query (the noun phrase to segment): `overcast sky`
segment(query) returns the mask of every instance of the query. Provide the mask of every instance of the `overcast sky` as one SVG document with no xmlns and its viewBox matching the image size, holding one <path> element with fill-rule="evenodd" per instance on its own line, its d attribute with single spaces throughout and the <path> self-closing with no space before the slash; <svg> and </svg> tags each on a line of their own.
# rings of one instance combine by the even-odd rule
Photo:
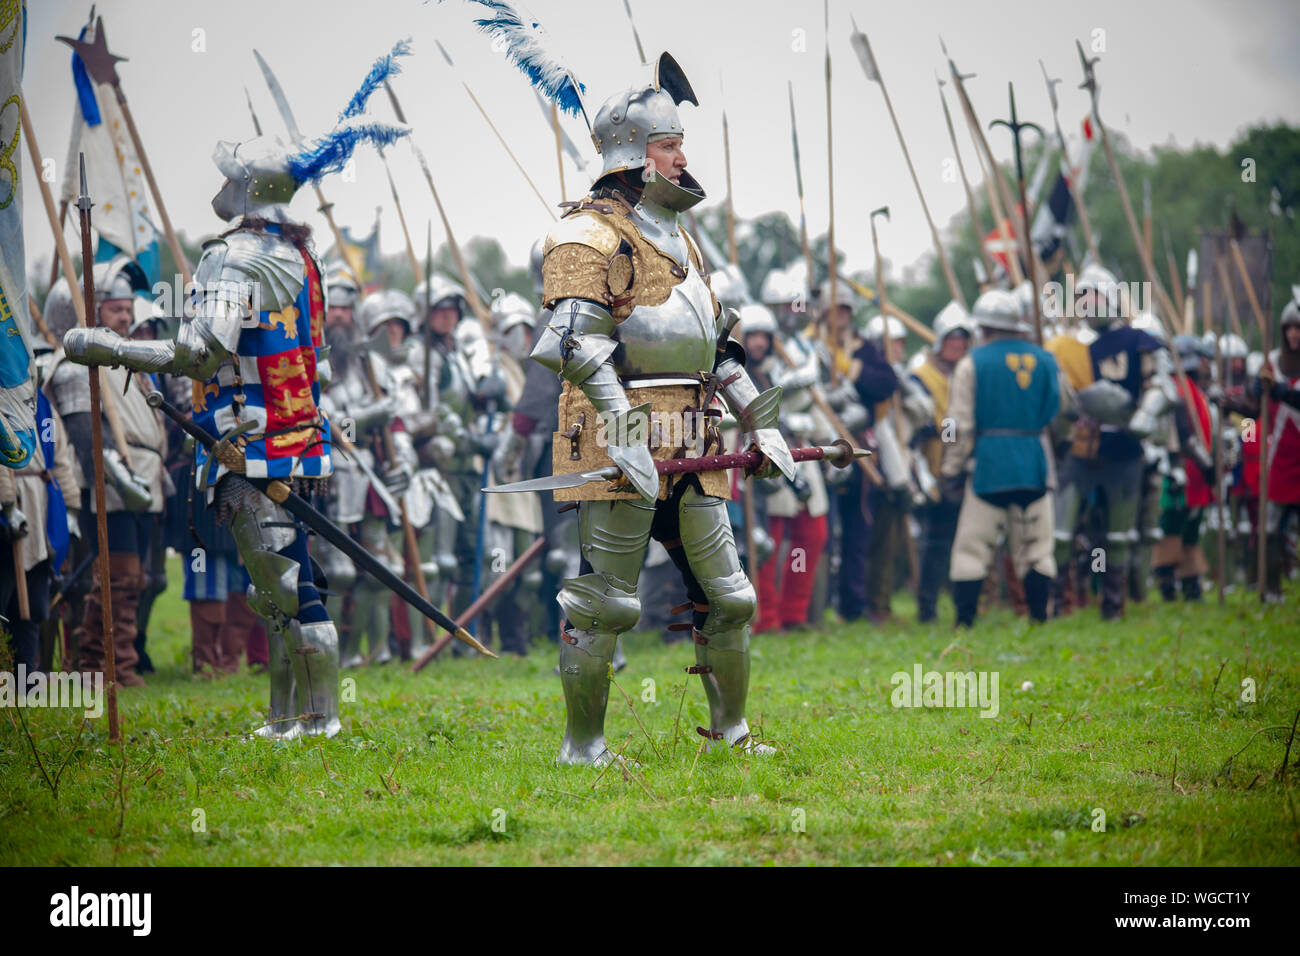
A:
<svg viewBox="0 0 1300 956">
<path fill-rule="evenodd" d="M 1300 123 L 1300 4 L 1290 0 L 1088 0 L 998 0 L 886 3 L 875 0 L 830 0 L 837 242 L 854 270 L 871 265 L 868 210 L 889 204 L 893 222 L 881 225 L 883 254 L 899 269 L 930 251 L 928 232 L 878 87 L 867 82 L 848 42 L 851 16 L 869 36 L 939 229 L 965 204 L 960 182 L 944 182 L 943 163 L 952 153 L 938 101 L 934 73 L 947 70 L 937 42 L 941 32 L 959 69 L 977 74 L 967 85 L 983 124 L 1006 115 L 1006 83 L 1015 82 L 1020 116 L 1050 129 L 1051 114 L 1037 58 L 1061 83 L 1062 125 L 1073 130 L 1088 108 L 1073 40 L 1105 43 L 1098 68 L 1103 119 L 1140 146 L 1226 144 L 1244 127 L 1261 120 Z M 284 132 L 250 49 L 257 47 L 276 71 L 306 136 L 326 131 L 376 57 L 407 36 L 415 46 L 394 86 L 427 156 L 456 236 L 494 235 L 517 264 L 552 221 L 461 87 L 467 81 L 551 205 L 561 200 L 553 136 L 525 80 L 470 23 L 484 8 L 461 0 L 347 0 L 99 0 L 111 50 L 130 59 L 118 69 L 172 220 L 190 238 L 213 234 L 222 226 L 208 204 L 222 181 L 210 158 L 215 141 L 253 136 L 243 89 L 248 87 L 264 131 Z M 735 207 L 742 218 L 782 209 L 798 222 L 786 82 L 793 81 L 810 231 L 822 233 L 828 217 L 824 14 L 820 0 L 630 0 L 647 57 L 669 49 L 690 77 L 702 105 L 682 107 L 687 159 L 714 204 L 726 194 L 720 113 L 725 104 L 730 129 Z M 528 5 L 587 88 L 591 116 L 604 99 L 647 77 L 619 0 L 532 0 Z M 42 150 L 62 166 L 74 103 L 69 50 L 52 38 L 79 31 L 90 3 L 30 0 L 25 93 Z M 377 153 L 360 150 L 355 183 L 331 177 L 322 183 L 341 223 L 364 233 L 383 206 L 382 248 L 401 252 L 402 235 Z M 390 163 L 422 256 L 426 223 L 437 214 L 409 148 L 393 149 Z M 29 267 L 49 260 L 51 243 L 39 196 L 29 177 L 24 209 Z M 303 189 L 290 208 L 315 227 L 322 248 L 330 242 L 310 190 Z M 595 157 L 582 119 L 563 118 L 578 147 Z M 988 136 L 998 157 L 1010 158 L 1010 137 L 1001 127 Z M 975 165 L 960 113 L 950 96 L 964 160 Z M 588 184 L 566 162 L 567 199 L 578 196 Z M 385 121 L 393 119 L 386 99 L 373 98 L 370 113 Z M 436 51 L 437 37 L 457 62 L 453 72 Z M 196 29 L 206 49 L 194 52 Z"/>
</svg>

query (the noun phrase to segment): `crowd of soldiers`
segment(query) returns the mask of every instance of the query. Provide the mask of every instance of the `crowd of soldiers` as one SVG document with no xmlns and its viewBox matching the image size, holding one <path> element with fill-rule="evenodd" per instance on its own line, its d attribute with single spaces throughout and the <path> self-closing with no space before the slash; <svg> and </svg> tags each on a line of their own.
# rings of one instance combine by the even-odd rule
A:
<svg viewBox="0 0 1300 956">
<path fill-rule="evenodd" d="M 1200 537 L 1206 526 L 1228 538 L 1224 587 L 1255 586 L 1256 537 L 1262 519 L 1268 555 L 1265 596 L 1276 602 L 1296 549 L 1286 518 L 1300 506 L 1296 475 L 1300 436 L 1294 389 L 1300 376 L 1300 307 L 1292 301 L 1281 314 L 1281 346 L 1267 359 L 1236 336 L 1212 337 L 1166 336 L 1153 315 L 1133 312 L 1122 285 L 1100 265 L 1084 268 L 1070 310 L 1048 302 L 1042 351 L 1030 343 L 1030 288 L 985 291 L 970 314 L 952 302 L 933 319 L 934 340 L 908 357 L 906 328 L 895 318 L 882 316 L 842 279 L 829 315 L 830 287 L 810 288 L 802 262 L 768 274 L 753 297 L 734 268 L 715 271 L 712 285 L 723 307 L 736 309 L 751 376 L 760 388 L 781 387 L 780 425 L 790 447 L 828 445 L 846 433 L 875 452 L 872 469 L 801 462 L 793 478 L 733 479 L 731 516 L 745 561 L 757 561 L 755 633 L 816 628 L 832 608 L 843 621 L 888 622 L 898 590 L 914 592 L 917 621 L 936 622 L 940 592 L 950 584 L 958 624 L 972 624 L 980 600 L 1004 600 L 1036 619 L 1068 613 L 1096 598 L 1103 618 L 1117 617 L 1153 583 L 1164 600 L 1200 600 L 1209 567 Z M 438 274 L 409 294 L 393 288 L 364 292 L 340 263 L 325 272 L 325 332 L 334 374 L 320 401 L 335 427 L 334 474 L 321 508 L 396 572 L 412 579 L 406 532 L 412 533 L 427 594 L 456 618 L 541 535 L 547 544 L 475 621 L 479 634 L 514 655 L 561 632 L 558 590 L 580 565 L 575 515 L 543 494 L 486 495 L 483 486 L 552 473 L 560 382 L 528 355 L 552 318 L 534 299 L 507 292 L 491 303 L 487 328 L 470 313 L 462 286 Z M 146 638 L 153 601 L 167 586 L 165 552 L 178 552 L 189 608 L 194 672 L 216 674 L 270 666 L 265 628 L 245 597 L 249 581 L 231 532 L 196 488 L 191 446 L 144 399 L 156 387 L 187 409 L 195 396 L 189 379 L 106 368 L 105 453 L 114 633 L 103 634 L 97 578 L 89 572 L 95 544 L 88 369 L 45 347 L 39 355 L 48 444 L 25 470 L 0 472 L 6 534 L 20 527 L 31 616 L 10 619 L 15 663 L 102 670 L 106 640 L 114 643 L 118 681 L 132 687 L 152 668 Z M 312 540 L 331 620 L 340 623 L 340 662 L 344 669 L 422 657 L 434 636 L 420 614 L 398 602 L 325 541 Z M 133 340 L 173 335 L 133 261 L 121 256 L 93 268 L 100 322 Z M 678 596 L 667 554 L 653 542 L 640 584 L 643 627 L 679 640 L 667 612 Z M 1260 513 L 1257 418 L 1264 393 L 1273 401 L 1269 501 Z M 58 337 L 76 322 L 62 279 L 46 300 L 43 320 Z M 1223 483 L 1216 484 L 1211 449 L 1217 434 L 1224 454 Z M 722 416 L 724 444 L 735 445 L 735 420 Z M 1225 524 L 1217 526 L 1216 494 L 1225 495 Z M 532 252 L 540 292 L 540 246 Z"/>
</svg>

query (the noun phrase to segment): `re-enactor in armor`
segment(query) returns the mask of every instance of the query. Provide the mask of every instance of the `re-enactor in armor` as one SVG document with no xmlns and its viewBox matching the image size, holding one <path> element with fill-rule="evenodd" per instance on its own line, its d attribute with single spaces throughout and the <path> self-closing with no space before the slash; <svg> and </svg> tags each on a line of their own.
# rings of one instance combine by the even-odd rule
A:
<svg viewBox="0 0 1300 956">
<path fill-rule="evenodd" d="M 359 140 L 375 134 L 341 127 L 295 154 L 265 136 L 240 144 L 219 142 L 213 159 L 226 180 L 211 206 L 233 228 L 206 244 L 195 274 L 197 288 L 174 341 L 127 340 L 107 329 L 73 329 L 64 336 L 64 349 L 72 361 L 187 376 L 193 380 L 194 420 L 223 441 L 219 453 L 198 448 L 196 468 L 200 490 L 213 489 L 220 519 L 228 521 L 250 577 L 249 603 L 269 624 L 271 696 L 269 720 L 260 735 L 279 738 L 338 733 L 338 635 L 322 603 L 303 528 L 252 483 L 277 479 L 304 491 L 332 474 L 330 423 L 320 410 L 320 382 L 329 379 L 328 351 L 324 341 L 324 274 L 310 246 L 307 229 L 290 218 L 286 205 L 302 183 L 344 162 Z"/>
<path fill-rule="evenodd" d="M 585 470 L 613 461 L 624 472 L 618 486 L 590 485 L 566 493 L 579 501 L 581 574 L 566 580 L 558 600 L 567 618 L 560 648 L 560 668 L 567 709 L 566 731 L 557 762 L 600 765 L 612 759 L 604 735 L 610 664 L 619 634 L 632 628 L 641 612 L 635 589 L 649 537 L 662 542 L 684 578 L 690 601 L 697 664 L 710 707 L 710 726 L 699 730 L 707 739 L 754 751 L 766 749 L 752 741 L 744 714 L 749 674 L 749 623 L 755 608 L 755 591 L 741 569 L 726 509 L 730 480 L 719 472 L 677 478 L 657 476 L 653 460 L 716 451 L 711 399 L 720 395 L 745 428 L 744 444 L 766 456 L 757 474 L 794 474 L 793 460 L 777 426 L 780 388 L 759 393 L 746 372 L 744 350 L 729 332 L 703 273 L 700 255 L 678 218 L 705 196 L 686 168 L 677 104 L 699 102 L 677 63 L 666 53 L 657 61 L 652 82 L 613 96 L 597 112 L 592 131 L 604 165 L 591 194 L 571 207 L 544 243 L 544 307 L 553 310 L 548 331 L 542 334 L 531 356 L 564 379 L 554 457 L 557 471 Z M 684 419 L 698 429 L 699 436 L 673 426 Z"/>
</svg>

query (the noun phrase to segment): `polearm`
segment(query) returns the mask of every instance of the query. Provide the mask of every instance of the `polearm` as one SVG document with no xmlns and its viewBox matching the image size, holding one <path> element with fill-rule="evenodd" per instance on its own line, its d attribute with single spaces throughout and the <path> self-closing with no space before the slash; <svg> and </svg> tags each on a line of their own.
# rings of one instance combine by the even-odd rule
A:
<svg viewBox="0 0 1300 956">
<path fill-rule="evenodd" d="M 552 102 L 549 109 L 551 124 L 556 144 L 556 154 L 561 202 L 567 198 L 563 160 L 563 145 L 562 132 L 559 121 L 559 114 L 558 107 Z"/>
<path fill-rule="evenodd" d="M 1194 327 L 1194 323 L 1186 308 L 1187 301 L 1179 274 L 1176 260 L 1167 227 L 1162 228 L 1162 238 L 1166 259 L 1166 265 L 1170 275 L 1174 302 L 1183 321 L 1184 327 L 1189 329 Z"/>
<path fill-rule="evenodd" d="M 479 296 L 441 201 L 426 158 L 413 137 L 406 137 L 421 168 L 430 189 L 447 237 L 447 243 L 451 250 L 465 291 L 466 300 L 475 315 L 486 328 L 490 327 L 490 318 L 487 308 Z M 384 86 L 395 114 L 400 122 L 408 125 L 402 108 L 390 83 L 385 81 Z"/>
<path fill-rule="evenodd" d="M 983 176 L 983 185 L 1000 234 L 1007 251 L 1007 261 L 1014 284 L 1019 285 L 1025 278 L 1019 260 L 1010 250 L 1011 246 L 1019 244 L 1018 238 L 1011 235 L 1007 227 L 1007 208 L 1011 205 L 1010 197 L 1002 198 L 1007 185 L 1002 180 L 999 167 L 991 152 L 964 85 L 964 80 L 975 74 L 960 74 L 941 37 L 941 48 L 948 62 L 953 83 L 972 139 Z"/>
<path fill-rule="evenodd" d="M 381 145 L 379 152 L 387 178 L 395 208 L 397 212 L 409 261 L 412 268 L 413 280 L 418 280 L 421 271 L 418 258 L 415 253 L 405 214 L 385 152 Z"/>
<path fill-rule="evenodd" d="M 991 278 L 996 272 L 995 265 L 984 243 L 985 232 L 979 215 L 977 206 L 957 141 L 949 107 L 943 89 L 945 81 L 936 74 L 936 80 L 946 125 L 966 197 L 970 220 L 974 234 L 975 244 L 983 262 L 986 275 Z"/>
<path fill-rule="evenodd" d="M 1052 112 L 1055 133 L 1067 171 L 1066 182 L 1083 231 L 1089 256 L 1094 262 L 1099 261 L 1099 254 L 1090 219 L 1078 186 L 1079 171 L 1070 159 L 1066 140 L 1059 122 L 1059 105 L 1055 87 L 1063 80 L 1048 77 L 1044 62 L 1040 58 L 1039 63 L 1047 86 Z"/>
<path fill-rule="evenodd" d="M 541 192 L 524 166 L 515 154 L 475 94 L 466 81 L 461 80 L 462 86 L 520 173 L 531 188 L 553 221 L 557 218 L 550 204 L 546 201 Z M 438 40 L 434 41 L 448 65 L 455 71 L 455 64 L 447 51 Z"/>
<path fill-rule="evenodd" d="M 39 174 L 36 178 L 55 241 L 57 260 L 62 269 L 79 327 L 97 324 L 93 299 L 84 296 L 78 280 L 61 222 L 55 209 L 52 193 L 48 184 Z M 128 447 L 118 413 L 116 397 L 111 389 L 103 388 L 103 414 L 108 420 L 112 435 L 118 449 L 124 452 Z M 19 103 L 21 124 L 33 166 L 37 171 L 41 168 L 42 158 L 26 103 L 26 97 L 21 97 Z M 93 251 L 88 255 L 83 251 L 83 272 L 93 278 Z M 103 370 L 99 369 L 98 374 L 90 377 L 103 380 Z M 86 248 L 87 237 L 83 236 L 83 250 Z"/>
<path fill-rule="evenodd" d="M 1171 341 L 1178 321 L 1175 307 L 1157 273 L 1140 232 L 1124 179 L 1121 174 L 1105 123 L 1100 118 L 1098 107 L 1098 92 L 1094 69 L 1095 59 L 1088 60 L 1080 43 L 1075 41 L 1084 74 L 1084 80 L 1080 87 L 1088 91 L 1091 98 L 1093 118 L 1097 125 L 1106 157 L 1116 184 L 1127 223 L 1147 280 L 1151 285 L 1159 301 L 1158 316 L 1162 311 L 1167 318 L 1164 324 Z"/>
<path fill-rule="evenodd" d="M 110 741 L 119 741 L 114 631 L 107 522 L 107 513 L 101 407 L 100 377 L 97 368 L 92 365 L 89 377 L 92 436 L 94 496 L 96 512 L 99 581 L 100 585 L 101 624 L 103 639 Z M 80 193 L 77 204 L 80 218 L 83 264 L 94 260 L 91 245 L 91 203 L 88 193 L 83 152 L 80 156 Z M 94 314 L 95 293 L 93 271 L 89 268 L 83 268 L 83 294 L 89 314 Z M 127 448 L 123 444 L 120 449 L 124 454 Z"/>
<path fill-rule="evenodd" d="M 1261 307 L 1238 243 L 1236 238 L 1229 235 L 1229 247 L 1243 285 L 1260 333 L 1264 357 L 1264 369 L 1271 374 L 1272 328 Z M 1267 512 L 1268 494 L 1268 443 L 1270 439 L 1271 411 L 1269 396 L 1265 393 L 1260 397 L 1259 438 L 1260 479 L 1259 514 L 1264 516 Z M 1258 560 L 1257 577 L 1261 602 L 1267 598 L 1267 521 L 1261 520 L 1258 524 Z"/>
<path fill-rule="evenodd" d="M 646 65 L 647 61 L 638 31 L 636 27 L 632 12 L 630 6 L 629 0 L 623 0 L 623 4 L 631 27 L 639 59 L 642 65 Z"/>
<path fill-rule="evenodd" d="M 192 283 L 193 276 L 170 220 L 161 194 L 116 71 L 115 62 L 127 60 L 108 51 L 102 15 L 96 21 L 94 42 L 90 43 L 60 35 L 56 39 L 67 44 L 78 54 L 94 83 L 107 83 L 111 85 L 121 111 L 160 219 L 169 248 L 187 286 Z"/>
<path fill-rule="evenodd" d="M 835 228 L 833 158 L 833 125 L 831 88 L 832 70 L 829 27 L 829 0 L 824 0 L 824 22 L 826 38 L 825 53 L 825 67 L 827 134 L 828 204 L 828 276 L 829 294 L 826 306 L 826 331 L 831 362 L 830 367 L 832 386 L 838 385 L 839 376 L 838 366 L 842 350 L 838 326 L 837 291 L 837 260 L 835 246 Z M 808 279 L 810 295 L 816 278 L 810 273 Z"/>
<path fill-rule="evenodd" d="M 244 477 L 252 486 L 299 519 L 303 525 L 333 545 L 374 579 L 394 592 L 403 600 L 467 645 L 491 657 L 498 656 L 486 648 L 420 595 L 342 529 L 335 525 L 304 499 L 292 491 L 288 483 L 277 479 L 252 479 Z M 165 399 L 160 390 L 149 393 L 147 401 L 151 407 L 158 409 L 212 454 L 219 457 L 232 447 L 216 439 L 203 428 Z"/>
<path fill-rule="evenodd" d="M 725 205 L 729 260 L 733 266 L 739 266 L 739 252 L 736 237 L 736 227 L 731 170 L 731 159 L 729 135 L 729 126 L 725 106 L 722 111 L 722 127 L 726 189 L 726 198 Z"/>
<path fill-rule="evenodd" d="M 765 456 L 757 450 L 691 458 L 656 460 L 655 465 L 658 476 L 688 474 L 737 469 L 754 469 L 761 464 Z M 486 493 L 512 493 L 569 489 L 597 481 L 618 482 L 624 472 L 616 465 L 610 465 L 590 471 L 546 476 L 481 489 Z M 847 467 L 856 459 L 866 458 L 872 454 L 869 450 L 854 447 L 847 441 L 839 440 L 829 445 L 790 449 L 793 462 L 825 461 L 838 467 Z"/>
<path fill-rule="evenodd" d="M 1038 274 L 1038 261 L 1030 235 L 1030 214 L 1026 194 L 1021 137 L 1021 130 L 1032 129 L 1042 136 L 1042 130 L 1037 124 L 1018 121 L 1013 84 L 1009 82 L 1010 120 L 993 120 L 990 126 L 1003 126 L 1010 130 L 1013 138 L 1018 193 L 1020 202 L 1022 227 L 1028 254 L 1026 262 L 1030 272 L 1035 333 L 1037 345 L 1043 347 L 1042 318 Z"/>
<path fill-rule="evenodd" d="M 318 183 L 313 183 L 313 189 L 319 205 L 318 210 L 326 220 L 343 263 L 352 276 L 358 287 L 362 287 L 362 270 L 355 260 L 354 252 L 345 241 L 332 213 L 332 204 L 327 201 L 321 188 Z M 254 48 L 253 53 L 261 71 L 292 140 L 296 143 L 303 139 L 282 87 L 268 64 L 258 51 Z"/>
<path fill-rule="evenodd" d="M 793 95 L 792 81 L 788 81 L 788 86 L 793 154 L 800 213 L 800 236 L 801 248 L 805 263 L 807 278 L 807 294 L 811 297 L 815 278 L 814 262 L 807 225 L 804 188 L 802 176 L 795 107 Z M 805 308 L 810 304 L 805 301 Z"/>
<path fill-rule="evenodd" d="M 952 297 L 965 311 L 966 303 L 951 263 L 943 246 L 922 190 L 887 88 L 872 51 L 869 39 L 857 26 L 851 16 L 854 31 L 850 39 L 868 80 L 875 81 L 879 86 L 931 235 L 932 241 Z"/>
<path fill-rule="evenodd" d="M 494 602 L 497 598 L 544 549 L 546 542 L 545 537 L 538 537 L 529 548 L 457 617 L 456 625 L 466 627 L 477 618 L 480 613 Z M 413 663 L 411 669 L 412 673 L 417 673 L 441 653 L 450 642 L 452 637 L 444 634 Z"/>
<path fill-rule="evenodd" d="M 834 429 L 840 440 L 851 445 L 854 438 L 840 418 L 830 406 L 819 385 L 813 384 L 807 391 L 814 404 Z M 699 243 L 707 261 L 713 262 L 722 261 L 721 252 L 707 233 L 696 228 L 693 235 L 697 236 Z M 772 350 L 787 367 L 794 368 L 798 364 L 786 349 L 778 336 L 772 336 Z M 856 463 L 873 483 L 879 485 L 883 483 L 880 474 L 871 462 L 865 459 L 857 459 Z M 846 276 L 845 281 L 856 288 L 865 297 L 871 297 L 870 290 L 863 289 Z"/>
<path fill-rule="evenodd" d="M 1217 517 L 1216 552 L 1216 579 L 1219 606 L 1225 603 L 1224 587 L 1227 579 L 1226 562 L 1226 549 L 1225 496 L 1223 484 L 1224 470 L 1222 443 L 1223 428 L 1221 422 L 1211 435 L 1214 469 L 1214 493 Z M 1203 320 L 1204 327 L 1214 335 L 1214 366 L 1217 374 L 1222 375 L 1223 370 L 1220 329 L 1216 329 L 1210 310 L 1206 308 Z M 1189 402 L 1189 421 L 1195 423 L 1195 411 Z"/>
<path fill-rule="evenodd" d="M 730 262 L 739 273 L 739 253 L 735 231 L 735 216 L 733 196 L 731 159 L 728 119 L 724 105 L 722 113 L 722 126 L 726 183 L 726 220 Z M 755 485 L 752 477 L 745 476 L 742 506 L 747 567 L 752 580 L 757 573 L 757 547 L 755 534 L 756 512 L 754 497 Z M 630 18 L 632 13 L 624 0 Z M 773 343 L 776 344 L 776 337 L 772 336 Z M 725 92 L 723 98 L 725 104 Z"/>
</svg>

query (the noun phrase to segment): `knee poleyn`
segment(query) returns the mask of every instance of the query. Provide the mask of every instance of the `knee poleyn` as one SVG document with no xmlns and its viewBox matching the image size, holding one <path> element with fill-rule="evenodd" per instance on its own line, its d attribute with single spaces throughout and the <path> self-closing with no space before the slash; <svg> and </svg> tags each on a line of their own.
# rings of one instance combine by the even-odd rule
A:
<svg viewBox="0 0 1300 956">
<path fill-rule="evenodd" d="M 557 600 L 570 623 L 579 630 L 621 633 L 631 629 L 639 618 L 640 605 L 634 590 L 618 579 L 595 572 L 566 580 Z"/>
</svg>

